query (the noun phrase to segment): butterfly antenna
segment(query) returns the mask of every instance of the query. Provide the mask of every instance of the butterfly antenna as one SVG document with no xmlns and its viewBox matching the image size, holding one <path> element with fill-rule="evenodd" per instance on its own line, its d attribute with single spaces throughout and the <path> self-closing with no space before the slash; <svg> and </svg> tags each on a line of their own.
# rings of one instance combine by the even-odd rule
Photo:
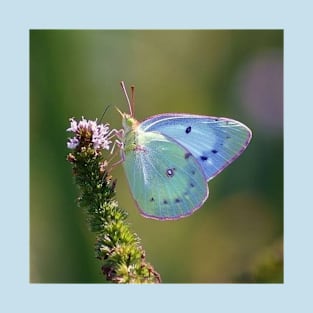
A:
<svg viewBox="0 0 313 313">
<path fill-rule="evenodd" d="M 129 107 L 130 113 L 130 114 L 133 118 L 133 110 L 132 105 L 129 99 L 126 89 L 124 82 L 125 81 L 121 81 L 120 83 L 125 96 Z"/>
<path fill-rule="evenodd" d="M 105 114 L 111 105 L 108 105 L 105 109 L 99 121 L 100 122 L 101 122 Z"/>
<path fill-rule="evenodd" d="M 135 109 L 135 87 L 133 84 L 131 87 L 131 101 L 132 113 L 134 113 Z"/>
</svg>

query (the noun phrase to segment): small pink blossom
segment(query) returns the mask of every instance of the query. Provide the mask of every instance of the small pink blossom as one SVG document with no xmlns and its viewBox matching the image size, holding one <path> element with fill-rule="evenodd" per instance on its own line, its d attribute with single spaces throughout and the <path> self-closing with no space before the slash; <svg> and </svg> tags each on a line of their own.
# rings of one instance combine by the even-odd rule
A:
<svg viewBox="0 0 313 313">
<path fill-rule="evenodd" d="M 97 124 L 97 120 L 94 121 L 90 120 L 86 120 L 83 116 L 81 121 L 77 122 L 74 118 L 70 118 L 70 127 L 66 130 L 75 133 L 74 137 L 68 139 L 67 146 L 69 149 L 73 149 L 77 148 L 81 144 L 93 142 L 92 143 L 95 150 L 104 149 L 109 150 L 111 142 L 109 138 L 110 133 L 109 124 Z"/>
</svg>

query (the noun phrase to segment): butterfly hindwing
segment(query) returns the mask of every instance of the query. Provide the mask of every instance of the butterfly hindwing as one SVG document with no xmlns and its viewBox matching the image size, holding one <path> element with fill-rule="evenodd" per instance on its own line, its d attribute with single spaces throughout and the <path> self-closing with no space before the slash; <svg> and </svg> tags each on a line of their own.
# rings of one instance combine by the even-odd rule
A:
<svg viewBox="0 0 313 313">
<path fill-rule="evenodd" d="M 145 132 L 135 130 L 129 136 L 135 140 L 134 145 L 128 144 L 125 148 L 124 154 L 125 160 L 123 164 L 132 194 L 142 214 L 147 217 L 159 219 L 174 219 L 188 215 L 201 206 L 208 196 L 208 188 L 205 176 L 195 157 L 191 155 L 189 151 L 175 141 L 162 134 L 154 132 Z"/>
<path fill-rule="evenodd" d="M 139 125 L 139 129 L 144 132 L 158 132 L 176 141 L 194 156 L 204 172 L 207 181 L 213 178 L 238 157 L 245 149 L 249 143 L 251 138 L 251 131 L 243 124 L 234 120 L 226 118 L 221 118 L 197 115 L 177 114 L 161 114 L 152 117 L 144 121 Z"/>
</svg>

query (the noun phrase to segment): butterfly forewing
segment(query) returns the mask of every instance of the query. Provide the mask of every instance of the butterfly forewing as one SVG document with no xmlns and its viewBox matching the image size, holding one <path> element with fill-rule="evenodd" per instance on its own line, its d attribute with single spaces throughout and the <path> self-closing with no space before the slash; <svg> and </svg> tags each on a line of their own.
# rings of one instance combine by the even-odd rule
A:
<svg viewBox="0 0 313 313">
<path fill-rule="evenodd" d="M 208 195 L 208 189 L 204 172 L 195 157 L 185 148 L 177 142 L 163 134 L 156 132 L 151 132 L 138 130 L 129 135 L 136 141 L 133 146 L 125 147 L 125 162 L 123 163 L 132 194 L 140 210 L 144 216 L 159 219 L 176 219 L 190 214 L 202 205 Z"/>
<path fill-rule="evenodd" d="M 176 114 L 160 114 L 152 117 L 142 122 L 139 126 L 140 130 L 146 132 L 152 131 L 160 133 L 176 141 L 195 157 L 204 172 L 207 181 L 214 177 L 237 158 L 245 149 L 251 140 L 251 131 L 243 124 L 237 121 L 230 119 L 196 115 Z"/>
</svg>

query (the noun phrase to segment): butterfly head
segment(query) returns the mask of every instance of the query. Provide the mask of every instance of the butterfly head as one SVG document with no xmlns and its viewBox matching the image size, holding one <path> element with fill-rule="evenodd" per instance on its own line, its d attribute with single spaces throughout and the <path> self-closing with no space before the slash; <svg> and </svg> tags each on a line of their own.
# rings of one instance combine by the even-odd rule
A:
<svg viewBox="0 0 313 313">
<path fill-rule="evenodd" d="M 138 126 L 139 123 L 138 122 L 135 118 L 133 118 L 131 114 L 121 112 L 118 108 L 116 108 L 118 112 L 119 112 L 122 117 L 122 125 L 126 133 L 134 129 Z"/>
</svg>

